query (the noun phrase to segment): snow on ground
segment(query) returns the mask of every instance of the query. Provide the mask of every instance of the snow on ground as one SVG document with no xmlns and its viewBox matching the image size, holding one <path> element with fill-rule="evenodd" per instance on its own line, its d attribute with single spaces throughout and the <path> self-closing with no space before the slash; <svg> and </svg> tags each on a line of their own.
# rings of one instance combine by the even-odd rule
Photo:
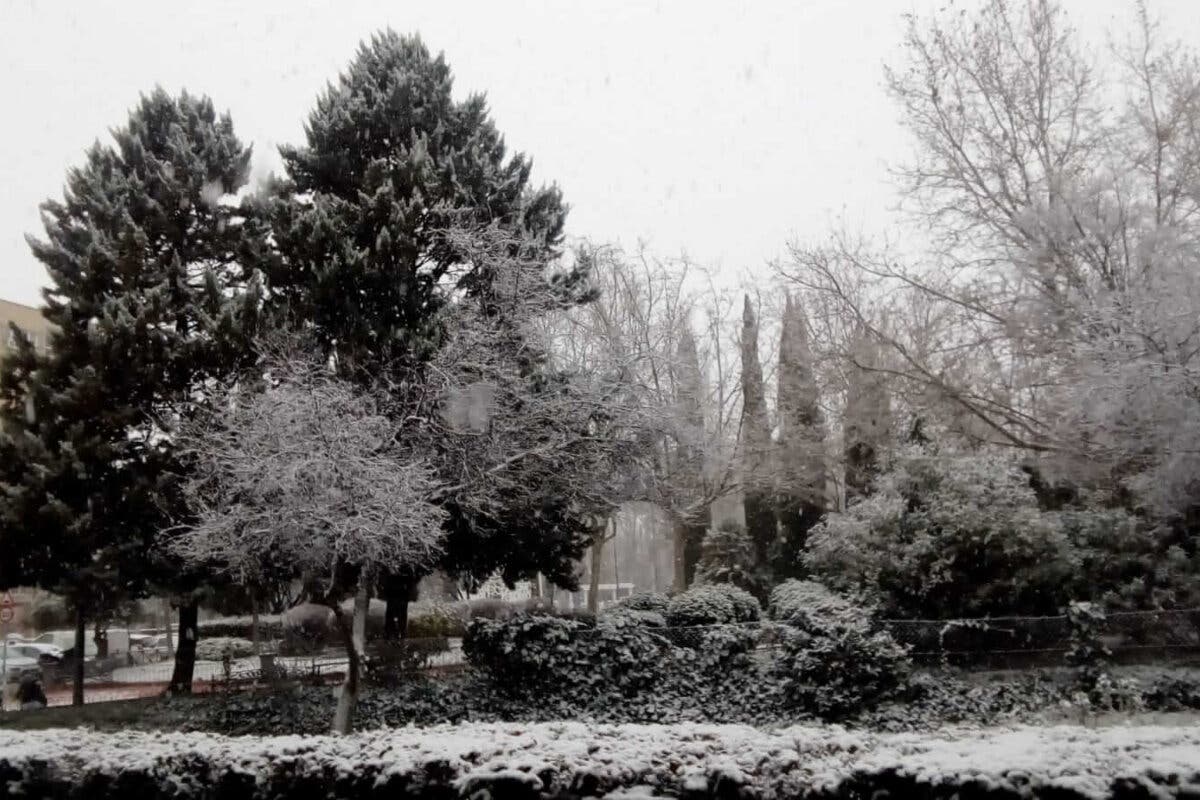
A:
<svg viewBox="0 0 1200 800">
<path fill-rule="evenodd" d="M 209 763 L 218 772 L 259 777 L 308 775 L 326 782 L 341 777 L 359 785 L 453 783 L 464 795 L 491 786 L 495 797 L 502 786 L 552 793 L 569 789 L 581 794 L 597 794 L 634 787 L 652 787 L 664 792 L 709 791 L 739 786 L 753 797 L 799 796 L 832 789 L 854 775 L 912 775 L 923 786 L 954 785 L 973 780 L 984 786 L 1030 794 L 1029 789 L 1066 788 L 1083 797 L 1108 797 L 1115 780 L 1127 779 L 1151 788 L 1152 796 L 1173 796 L 1185 788 L 1200 792 L 1200 729 L 1158 727 L 1021 727 L 1001 730 L 947 729 L 935 734 L 875 734 L 832 727 L 795 727 L 769 731 L 731 725 L 594 725 L 570 722 L 534 724 L 481 724 L 385 730 L 344 737 L 224 737 L 216 735 L 130 732 L 102 734 L 78 730 L 19 732 L 0 731 L 0 763 L 35 774 L 41 764 L 76 784 L 86 776 L 138 770 L 175 783 L 196 780 L 177 771 Z M 8 785 L 9 797 L 20 787 Z"/>
<path fill-rule="evenodd" d="M 116 668 L 112 672 L 111 683 L 155 683 L 168 681 L 173 670 L 173 661 L 160 662 Z M 298 657 L 276 657 L 276 664 L 280 665 L 290 672 L 303 673 L 311 671 L 314 665 L 325 668 L 346 664 L 345 654 Z M 194 680 L 221 680 L 225 677 L 224 665 L 218 661 L 205 661 L 197 660 L 194 667 Z M 231 672 L 235 677 L 239 674 L 259 670 L 261 665 L 259 657 L 253 656 L 231 660 Z"/>
</svg>

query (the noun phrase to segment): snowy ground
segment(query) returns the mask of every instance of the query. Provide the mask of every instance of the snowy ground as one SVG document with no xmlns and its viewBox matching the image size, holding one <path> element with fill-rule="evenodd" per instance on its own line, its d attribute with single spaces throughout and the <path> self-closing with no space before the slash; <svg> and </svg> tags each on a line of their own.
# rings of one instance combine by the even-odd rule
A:
<svg viewBox="0 0 1200 800">
<path fill-rule="evenodd" d="M 1200 729 L 1163 727 L 948 729 L 935 734 L 871 734 L 830 727 L 797 727 L 766 731 L 740 726 L 608 726 L 576 722 L 545 724 L 483 724 L 390 730 L 343 737 L 226 737 L 199 734 L 95 733 L 82 730 L 0 731 L 0 762 L 28 777 L 47 764 L 54 779 L 80 786 L 103 775 L 138 772 L 160 785 L 186 786 L 227 774 L 283 788 L 302 775 L 330 786 L 330 797 L 352 797 L 371 788 L 452 785 L 465 797 L 490 787 L 492 797 L 566 793 L 601 795 L 616 791 L 624 798 L 648 796 L 650 791 L 715 795 L 726 792 L 755 797 L 806 797 L 855 782 L 864 789 L 887 784 L 893 789 L 951 787 L 967 783 L 1024 796 L 1037 796 L 1053 786 L 1068 797 L 1108 797 L 1120 780 L 1151 790 L 1146 796 L 1187 796 L 1200 790 Z M 8 796 L 27 788 L 9 782 Z"/>
</svg>

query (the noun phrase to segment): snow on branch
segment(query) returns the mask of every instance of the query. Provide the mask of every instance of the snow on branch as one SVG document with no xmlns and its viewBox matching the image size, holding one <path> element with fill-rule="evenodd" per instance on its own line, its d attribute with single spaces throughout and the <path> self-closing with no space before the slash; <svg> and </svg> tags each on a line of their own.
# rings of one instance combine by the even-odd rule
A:
<svg viewBox="0 0 1200 800">
<path fill-rule="evenodd" d="M 183 423 L 177 435 L 178 452 L 193 469 L 181 488 L 197 520 L 172 536 L 171 547 L 188 561 L 218 564 L 244 578 L 260 574 L 265 567 L 282 565 L 302 574 L 331 574 L 339 564 L 408 569 L 430 564 L 438 554 L 444 512 L 429 501 L 437 485 L 431 465 L 398 444 L 396 424 L 382 411 L 380 398 L 334 376 L 316 355 L 293 349 L 267 353 L 265 360 L 266 387 L 260 391 L 242 384 L 225 387 L 213 398 L 209 411 Z"/>
</svg>

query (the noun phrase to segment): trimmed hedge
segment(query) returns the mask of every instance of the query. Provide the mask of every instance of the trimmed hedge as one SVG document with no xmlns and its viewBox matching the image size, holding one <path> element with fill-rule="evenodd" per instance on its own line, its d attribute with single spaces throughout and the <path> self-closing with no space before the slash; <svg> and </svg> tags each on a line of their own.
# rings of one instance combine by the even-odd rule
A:
<svg viewBox="0 0 1200 800">
<path fill-rule="evenodd" d="M 697 585 L 671 598 L 667 610 L 667 621 L 673 627 L 684 627 L 704 625 L 729 624 L 736 621 L 736 608 L 728 593 L 711 585 Z"/>
<path fill-rule="evenodd" d="M 211 638 L 201 638 L 196 644 L 196 659 L 200 661 L 221 661 L 227 653 L 232 659 L 249 657 L 255 654 L 254 644 L 249 640 L 233 637 L 213 637 Z"/>
<path fill-rule="evenodd" d="M 341 737 L 232 738 L 192 734 L 95 733 L 77 729 L 0 735 L 0 782 L 6 796 L 137 800 L 276 800 L 320 797 L 329 800 L 394 797 L 430 798 L 485 797 L 525 800 L 605 796 L 627 800 L 657 796 L 692 798 L 780 797 L 803 798 L 918 797 L 980 800 L 1187 797 L 1200 793 L 1200 731 L 1188 728 L 1022 728 L 1005 732 L 953 729 L 932 736 L 851 734 L 839 729 L 796 727 L 769 732 L 738 726 L 603 726 L 574 722 L 535 725 L 479 724 L 377 732 Z"/>
</svg>

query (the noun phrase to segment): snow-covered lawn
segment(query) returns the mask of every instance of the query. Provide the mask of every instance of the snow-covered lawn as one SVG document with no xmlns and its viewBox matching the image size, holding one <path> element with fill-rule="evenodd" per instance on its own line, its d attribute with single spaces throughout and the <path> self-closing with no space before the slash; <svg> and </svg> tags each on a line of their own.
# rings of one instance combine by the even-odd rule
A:
<svg viewBox="0 0 1200 800">
<path fill-rule="evenodd" d="M 944 790 L 964 784 L 1004 792 L 988 796 L 1038 796 L 1053 787 L 1056 797 L 1110 797 L 1116 787 L 1149 789 L 1143 796 L 1191 796 L 1186 791 L 1200 792 L 1200 729 L 1181 727 L 1024 727 L 1000 730 L 948 729 L 935 734 L 874 734 L 831 727 L 797 727 L 768 731 L 741 726 L 687 725 L 670 726 L 600 725 L 575 722 L 536 724 L 483 724 L 386 730 L 343 737 L 227 737 L 200 734 L 96 733 L 83 730 L 0 731 L 0 773 L 35 781 L 25 788 L 9 782 L 5 796 L 46 788 L 38 778 L 80 786 L 109 786 L 104 776 L 135 772 L 155 784 L 181 790 L 179 797 L 198 796 L 221 780 L 250 781 L 263 797 L 283 796 L 301 785 L 325 787 L 329 797 L 390 796 L 405 787 L 419 798 L 422 788 L 452 785 L 465 797 L 490 787 L 492 797 L 552 796 L 569 791 L 577 795 L 601 795 L 619 790 L 624 798 L 658 793 L 762 797 L 809 797 L 855 785 L 869 797 L 876 787 L 888 787 L 895 797 L 938 786 Z"/>
<path fill-rule="evenodd" d="M 173 663 L 168 661 L 113 669 L 111 683 L 156 683 L 169 681 L 173 668 Z M 323 669 L 331 669 L 337 665 L 346 663 L 345 655 L 323 654 L 316 656 L 290 657 L 275 657 L 276 664 L 283 666 L 289 673 L 309 673 L 313 668 L 314 664 Z M 198 661 L 194 665 L 194 680 L 220 680 L 224 678 L 224 665 L 218 661 Z M 259 657 L 253 656 L 231 660 L 231 672 L 235 678 L 240 674 L 261 669 Z"/>
</svg>

